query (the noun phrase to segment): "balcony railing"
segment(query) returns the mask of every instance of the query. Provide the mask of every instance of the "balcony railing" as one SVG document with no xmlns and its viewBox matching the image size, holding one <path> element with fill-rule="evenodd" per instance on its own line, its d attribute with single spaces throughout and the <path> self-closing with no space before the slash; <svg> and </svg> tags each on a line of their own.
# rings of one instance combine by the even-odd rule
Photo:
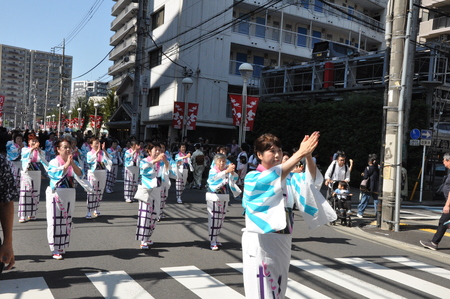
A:
<svg viewBox="0 0 450 299">
<path fill-rule="evenodd" d="M 433 22 L 432 29 L 435 30 L 439 29 L 444 28 L 450 27 L 450 18 L 448 17 L 441 17 L 433 19 Z"/>
</svg>

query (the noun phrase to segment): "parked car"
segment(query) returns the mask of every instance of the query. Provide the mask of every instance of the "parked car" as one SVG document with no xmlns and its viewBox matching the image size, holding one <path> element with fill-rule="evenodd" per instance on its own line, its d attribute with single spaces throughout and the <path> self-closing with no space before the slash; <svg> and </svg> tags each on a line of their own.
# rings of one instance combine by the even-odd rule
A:
<svg viewBox="0 0 450 299">
<path fill-rule="evenodd" d="M 446 138 L 450 139 L 450 122 L 437 122 L 439 123 L 435 123 L 433 127 L 433 135 L 435 138 L 442 139 Z"/>
</svg>

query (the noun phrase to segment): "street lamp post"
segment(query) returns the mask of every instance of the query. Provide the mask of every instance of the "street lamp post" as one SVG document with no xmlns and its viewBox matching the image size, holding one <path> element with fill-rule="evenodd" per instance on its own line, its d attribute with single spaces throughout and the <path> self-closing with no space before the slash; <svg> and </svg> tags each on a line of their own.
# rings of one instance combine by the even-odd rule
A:
<svg viewBox="0 0 450 299">
<path fill-rule="evenodd" d="M 50 120 L 51 116 L 49 115 L 46 116 L 46 121 L 47 121 L 44 127 L 44 130 L 50 129 L 47 127 L 50 127 Z"/>
<path fill-rule="evenodd" d="M 97 104 L 96 102 L 94 105 L 95 110 L 94 123 L 94 136 L 96 136 L 97 126 L 97 110 L 99 106 L 98 102 Z"/>
<path fill-rule="evenodd" d="M 240 65 L 239 70 L 243 79 L 242 101 L 242 105 L 241 120 L 239 130 L 239 143 L 242 147 L 242 145 L 245 141 L 245 131 L 246 123 L 247 101 L 247 82 L 248 78 L 250 78 L 253 72 L 253 68 L 251 64 L 247 63 L 244 63 Z"/>
<path fill-rule="evenodd" d="M 53 128 L 53 124 L 55 120 L 55 114 L 52 114 L 52 123 L 51 127 Z M 58 134 L 57 137 L 59 137 Z M 55 129 L 56 129 L 56 128 L 55 127 Z"/>
<path fill-rule="evenodd" d="M 73 111 L 72 110 L 68 110 L 69 116 L 69 121 L 68 126 L 69 124 L 69 129 L 71 132 L 71 128 L 70 128 L 72 120 L 72 113 Z"/>
<path fill-rule="evenodd" d="M 188 102 L 188 93 L 193 83 L 193 81 L 191 78 L 187 77 L 182 80 L 182 83 L 184 87 L 184 114 L 183 118 L 182 135 L 182 141 L 187 135 L 187 128 Z"/>
<path fill-rule="evenodd" d="M 77 107 L 78 115 L 78 129 L 81 130 L 81 110 L 82 110 L 80 106 L 78 109 Z"/>
</svg>

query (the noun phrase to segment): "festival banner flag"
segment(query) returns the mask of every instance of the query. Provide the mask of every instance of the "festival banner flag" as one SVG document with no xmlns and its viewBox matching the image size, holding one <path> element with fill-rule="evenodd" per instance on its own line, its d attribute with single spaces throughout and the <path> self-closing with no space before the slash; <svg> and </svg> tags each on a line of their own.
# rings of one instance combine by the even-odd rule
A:
<svg viewBox="0 0 450 299">
<path fill-rule="evenodd" d="M 256 115 L 257 108 L 259 101 L 259 97 L 247 96 L 247 109 L 245 131 L 253 131 L 255 117 Z"/>
<path fill-rule="evenodd" d="M 172 127 L 175 129 L 182 129 L 183 124 L 184 110 L 184 102 L 174 102 L 173 119 L 172 123 Z"/>
<path fill-rule="evenodd" d="M 187 123 L 186 122 L 187 130 L 195 130 L 196 128 L 196 123 L 198 112 L 198 108 L 199 104 L 197 103 L 189 103 L 188 104 Z"/>
<path fill-rule="evenodd" d="M 247 96 L 247 102 L 246 111 L 247 109 L 246 118 L 245 131 L 252 131 L 253 129 L 256 112 L 259 101 L 259 97 Z M 233 120 L 233 125 L 240 126 L 242 115 L 242 95 L 230 94 L 230 98 L 232 106 Z"/>
<path fill-rule="evenodd" d="M 90 124 L 92 128 L 100 129 L 101 127 L 102 120 L 102 116 L 101 115 L 97 115 L 97 117 L 95 120 L 95 115 L 90 115 Z"/>
<path fill-rule="evenodd" d="M 240 124 L 242 109 L 242 95 L 230 94 L 230 98 L 232 107 L 233 121 L 233 125 L 237 126 L 241 125 Z"/>
</svg>

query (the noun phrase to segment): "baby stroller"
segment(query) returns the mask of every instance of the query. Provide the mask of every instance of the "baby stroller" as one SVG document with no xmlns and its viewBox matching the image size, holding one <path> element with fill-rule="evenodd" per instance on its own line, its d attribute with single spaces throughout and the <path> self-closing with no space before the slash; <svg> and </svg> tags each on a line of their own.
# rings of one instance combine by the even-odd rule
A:
<svg viewBox="0 0 450 299">
<path fill-rule="evenodd" d="M 341 225 L 352 227 L 351 210 L 351 198 L 352 194 L 349 193 L 349 187 L 347 182 L 343 181 L 336 181 L 327 185 L 331 189 L 329 193 L 328 201 L 335 211 L 337 215 L 337 220 L 330 223 L 333 225 L 336 225 L 336 221 L 341 221 Z"/>
</svg>

